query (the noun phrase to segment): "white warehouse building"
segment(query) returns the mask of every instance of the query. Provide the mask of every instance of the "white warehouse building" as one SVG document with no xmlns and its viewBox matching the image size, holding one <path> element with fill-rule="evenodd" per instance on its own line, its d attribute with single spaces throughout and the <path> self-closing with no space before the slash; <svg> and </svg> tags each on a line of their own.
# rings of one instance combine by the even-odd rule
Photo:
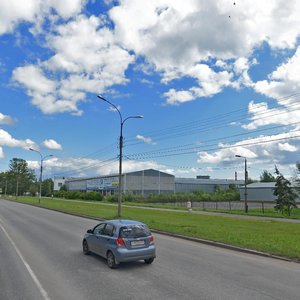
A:
<svg viewBox="0 0 300 300">
<path fill-rule="evenodd" d="M 139 171 L 126 173 L 122 174 L 122 192 L 142 195 L 155 194 L 159 194 L 174 193 L 175 181 L 175 177 L 171 175 L 157 170 L 151 169 Z M 103 194 L 111 194 L 118 193 L 119 185 L 119 179 L 118 175 L 110 175 L 108 176 L 103 176 L 88 178 L 77 179 L 67 180 L 65 184 L 68 190 L 97 191 L 99 191 Z"/>
<path fill-rule="evenodd" d="M 210 179 L 209 176 L 197 176 L 197 178 L 175 178 L 175 176 L 158 170 L 150 169 L 126 173 L 122 174 L 122 193 L 129 193 L 139 195 L 160 194 L 183 193 L 189 193 L 201 190 L 207 192 L 213 192 L 217 189 L 224 190 L 229 188 L 229 186 L 233 184 L 237 187 L 243 184 L 243 181 L 239 180 Z M 66 178 L 64 182 L 65 185 L 68 190 L 77 191 L 98 191 L 105 195 L 118 193 L 119 185 L 119 180 L 118 173 L 114 175 L 101 176 L 85 178 Z"/>
<path fill-rule="evenodd" d="M 255 182 L 257 183 L 252 183 L 247 185 L 247 201 L 256 201 L 271 202 L 275 202 L 277 198 L 278 197 L 274 195 L 275 186 L 276 182 Z M 241 201 L 245 201 L 245 186 L 243 185 L 239 187 L 240 195 L 240 199 Z M 297 187 L 295 183 L 292 183 L 292 187 L 297 194 Z M 300 203 L 300 200 L 299 195 L 297 199 L 296 197 L 296 202 Z"/>
</svg>

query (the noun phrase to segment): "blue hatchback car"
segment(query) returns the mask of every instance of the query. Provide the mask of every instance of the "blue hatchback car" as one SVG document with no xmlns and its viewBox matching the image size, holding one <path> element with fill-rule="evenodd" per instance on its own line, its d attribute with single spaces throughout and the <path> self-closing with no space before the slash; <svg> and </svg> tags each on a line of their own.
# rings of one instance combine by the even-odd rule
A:
<svg viewBox="0 0 300 300">
<path fill-rule="evenodd" d="M 87 230 L 82 243 L 84 255 L 92 252 L 101 256 L 107 259 L 107 263 L 110 268 L 116 268 L 119 263 L 133 261 L 144 260 L 146 264 L 151 264 L 156 256 L 156 252 L 153 235 L 147 226 L 143 223 L 131 220 L 111 220 L 105 221 L 97 225 L 92 229 Z"/>
</svg>

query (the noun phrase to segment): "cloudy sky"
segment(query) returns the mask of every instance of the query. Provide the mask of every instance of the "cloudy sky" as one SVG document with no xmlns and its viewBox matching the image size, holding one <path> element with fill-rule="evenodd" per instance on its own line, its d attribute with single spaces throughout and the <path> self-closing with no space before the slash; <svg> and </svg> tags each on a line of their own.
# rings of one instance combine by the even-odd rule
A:
<svg viewBox="0 0 300 300">
<path fill-rule="evenodd" d="M 236 171 L 240 180 L 243 176 L 243 160 L 234 156 L 238 154 L 247 158 L 250 177 L 256 179 L 265 169 L 273 173 L 275 163 L 281 172 L 289 176 L 294 175 L 296 162 L 300 159 L 300 1 L 258 0 L 231 1 L 227 0 L 115 0 L 0 0 L 0 171 L 6 171 L 10 160 L 15 157 L 26 159 L 30 167 L 38 172 L 40 155 L 29 148 L 39 151 L 43 157 L 51 156 L 44 160 L 44 173 L 45 177 L 62 176 L 91 176 L 118 173 L 118 139 L 120 131 L 120 115 L 111 105 L 96 97 L 100 94 L 117 107 L 124 119 L 131 116 L 143 115 L 144 119 L 127 119 L 124 125 L 124 157 L 123 168 L 125 172 L 147 168 L 154 168 L 182 177 L 194 177 L 198 175 L 209 175 L 213 178 L 233 178 Z"/>
</svg>

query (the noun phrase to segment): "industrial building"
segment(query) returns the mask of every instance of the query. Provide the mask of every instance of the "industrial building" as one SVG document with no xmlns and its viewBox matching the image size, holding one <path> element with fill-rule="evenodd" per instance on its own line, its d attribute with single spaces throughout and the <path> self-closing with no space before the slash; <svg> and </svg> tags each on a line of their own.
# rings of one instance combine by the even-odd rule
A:
<svg viewBox="0 0 300 300">
<path fill-rule="evenodd" d="M 54 191 L 58 191 L 64 186 L 66 181 L 69 180 L 76 179 L 72 177 L 58 176 L 54 176 L 54 181 L 53 179 L 54 183 Z"/>
<path fill-rule="evenodd" d="M 192 192 L 201 190 L 205 192 L 214 192 L 218 189 L 220 190 L 224 190 L 228 189 L 231 184 L 235 185 L 237 187 L 242 184 L 243 184 L 243 181 L 239 180 L 210 179 L 208 176 L 197 176 L 197 178 L 175 178 L 175 189 L 176 193 L 190 193 Z"/>
<path fill-rule="evenodd" d="M 223 190 L 228 189 L 231 184 L 238 186 L 244 183 L 242 182 L 244 181 L 234 180 L 210 179 L 209 176 L 197 176 L 197 178 L 175 178 L 175 176 L 167 173 L 152 169 L 137 171 L 122 174 L 122 193 L 129 193 L 139 195 L 159 194 L 182 193 L 189 193 L 201 190 L 207 192 L 213 192 L 218 189 Z M 116 175 L 112 175 L 84 178 L 63 178 L 66 189 L 74 191 L 98 191 L 105 195 L 118 193 L 119 185 L 119 178 L 117 174 Z M 60 182 L 54 184 L 56 188 L 62 185 L 62 180 L 60 177 Z"/>
<path fill-rule="evenodd" d="M 129 193 L 141 195 L 174 193 L 175 183 L 175 176 L 156 170 L 152 169 L 147 169 L 149 170 L 145 170 L 127 173 L 122 174 L 122 193 Z M 110 176 L 105 176 L 89 178 L 77 179 L 66 180 L 65 184 L 68 190 L 95 191 L 100 191 L 103 195 L 117 193 L 119 188 L 119 179 L 118 175 L 108 175 Z"/>
<path fill-rule="evenodd" d="M 248 184 L 247 187 L 247 201 L 252 201 L 275 202 L 277 198 L 278 197 L 273 194 L 274 193 L 275 187 L 276 182 L 255 182 L 257 183 Z M 243 201 L 245 200 L 245 187 L 244 185 L 239 187 L 240 195 L 240 200 Z M 292 183 L 292 188 L 294 188 L 296 193 L 297 192 L 295 183 Z M 296 200 L 296 202 L 300 202 L 299 196 Z"/>
</svg>

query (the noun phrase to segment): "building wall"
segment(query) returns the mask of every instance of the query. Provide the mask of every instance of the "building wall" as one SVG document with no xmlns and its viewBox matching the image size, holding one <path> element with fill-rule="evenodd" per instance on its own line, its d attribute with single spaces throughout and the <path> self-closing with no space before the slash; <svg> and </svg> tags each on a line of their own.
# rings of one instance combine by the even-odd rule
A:
<svg viewBox="0 0 300 300">
<path fill-rule="evenodd" d="M 199 178 L 201 179 L 189 178 L 176 178 L 175 181 L 175 192 L 178 193 L 190 193 L 196 191 L 213 192 L 218 188 L 222 190 L 224 190 L 229 189 L 229 185 L 234 183 L 237 187 L 243 183 L 243 181 L 235 180 L 207 179 Z"/>
<path fill-rule="evenodd" d="M 256 201 L 275 202 L 277 198 L 278 197 L 274 195 L 275 184 L 274 182 L 272 183 L 257 183 L 249 184 L 247 187 L 247 201 Z M 245 201 L 245 191 L 244 187 L 240 187 L 240 197 L 241 201 Z M 296 199 L 296 202 L 299 203 L 300 199 L 299 195 Z M 296 194 L 297 192 L 296 187 L 295 190 Z"/>
<path fill-rule="evenodd" d="M 144 195 L 151 194 L 174 193 L 175 183 L 175 176 L 155 170 L 151 169 L 123 174 L 122 183 L 122 191 L 126 193 L 130 193 Z M 66 181 L 66 185 L 68 190 L 88 190 L 99 191 L 104 194 L 111 193 L 111 194 L 118 193 L 119 181 L 118 176 L 104 176 L 102 177 L 89 178 Z"/>
<path fill-rule="evenodd" d="M 53 183 L 54 181 L 54 191 L 59 191 L 64 184 L 65 186 L 65 182 L 68 180 L 71 180 L 72 178 L 73 177 L 58 176 L 54 176 Z"/>
<path fill-rule="evenodd" d="M 274 189 L 275 188 L 267 187 L 265 188 L 247 188 L 247 200 L 250 201 L 276 201 L 277 197 L 273 195 Z M 245 199 L 245 191 L 243 186 L 241 189 L 240 187 L 240 197 L 241 201 L 244 201 Z"/>
<path fill-rule="evenodd" d="M 176 193 L 189 193 L 201 190 L 207 192 L 214 192 L 218 186 L 222 191 L 228 189 L 230 184 L 241 185 L 244 181 L 234 180 L 228 180 L 201 178 L 198 179 L 194 178 L 177 178 L 173 175 L 151 169 L 127 173 L 123 174 L 122 183 L 122 191 L 125 193 L 131 193 L 141 195 Z M 67 189 L 72 190 L 88 190 L 99 191 L 104 194 L 110 193 L 111 194 L 118 193 L 119 182 L 118 175 L 106 176 L 72 180 L 66 182 Z"/>
<path fill-rule="evenodd" d="M 68 190 L 73 191 L 86 191 L 86 179 L 81 179 L 83 180 L 78 180 L 66 181 L 66 183 L 65 183 Z"/>
<path fill-rule="evenodd" d="M 123 192 L 130 192 L 134 194 L 139 194 L 143 195 L 152 194 L 157 194 L 174 193 L 174 185 L 175 177 L 172 175 L 164 173 L 159 171 L 153 170 L 144 170 L 142 171 L 129 173 L 125 174 L 123 181 Z"/>
</svg>

